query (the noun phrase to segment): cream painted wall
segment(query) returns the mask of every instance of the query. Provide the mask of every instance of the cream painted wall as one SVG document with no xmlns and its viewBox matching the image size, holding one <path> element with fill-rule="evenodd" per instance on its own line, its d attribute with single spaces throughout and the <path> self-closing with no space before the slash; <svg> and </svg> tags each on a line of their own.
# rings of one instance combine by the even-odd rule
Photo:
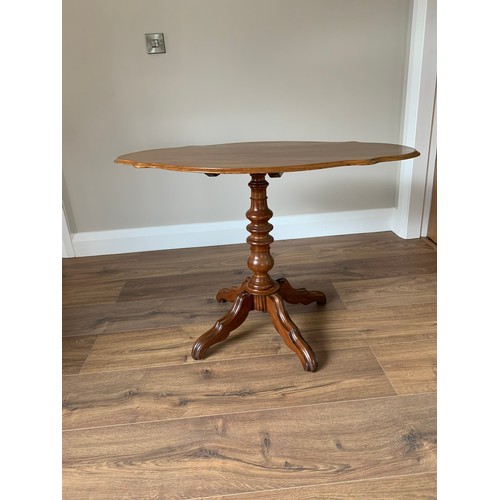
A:
<svg viewBox="0 0 500 500">
<path fill-rule="evenodd" d="M 259 140 L 354 140 L 400 142 L 411 0 L 63 0 L 63 197 L 72 232 L 81 232 L 242 219 L 248 206 L 247 176 L 224 176 L 209 178 L 203 175 L 138 169 L 113 164 L 114 157 L 130 151 L 171 146 Z M 368 166 L 289 174 L 270 181 L 270 205 L 276 216 L 395 207 L 397 184 L 397 164 Z M 144 36 L 148 32 L 164 32 L 167 40 L 167 54 L 146 55 Z"/>
</svg>

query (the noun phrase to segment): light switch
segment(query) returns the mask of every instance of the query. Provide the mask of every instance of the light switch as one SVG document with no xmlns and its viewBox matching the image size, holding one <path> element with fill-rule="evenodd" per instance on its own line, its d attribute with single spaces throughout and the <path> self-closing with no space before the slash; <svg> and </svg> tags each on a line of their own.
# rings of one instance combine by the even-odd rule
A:
<svg viewBox="0 0 500 500">
<path fill-rule="evenodd" d="M 145 33 L 147 50 L 148 54 L 154 54 L 165 53 L 166 51 L 163 33 L 150 33 L 146 34 Z"/>
</svg>

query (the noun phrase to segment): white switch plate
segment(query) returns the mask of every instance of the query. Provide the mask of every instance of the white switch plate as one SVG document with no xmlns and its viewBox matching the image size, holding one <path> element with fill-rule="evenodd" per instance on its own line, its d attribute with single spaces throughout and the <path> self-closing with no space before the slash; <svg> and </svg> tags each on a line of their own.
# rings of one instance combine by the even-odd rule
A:
<svg viewBox="0 0 500 500">
<path fill-rule="evenodd" d="M 147 49 L 148 54 L 154 54 L 165 53 L 166 51 L 163 33 L 145 33 Z"/>
</svg>

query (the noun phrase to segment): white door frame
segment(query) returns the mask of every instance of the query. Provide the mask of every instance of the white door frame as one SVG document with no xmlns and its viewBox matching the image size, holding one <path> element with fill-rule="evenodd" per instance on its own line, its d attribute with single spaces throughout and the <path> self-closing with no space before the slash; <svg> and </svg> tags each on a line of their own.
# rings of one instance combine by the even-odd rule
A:
<svg viewBox="0 0 500 500">
<path fill-rule="evenodd" d="M 72 235 L 70 231 L 67 219 L 65 210 L 64 203 L 62 203 L 62 257 L 65 258 L 74 257 L 76 256 L 72 242 Z"/>
<path fill-rule="evenodd" d="M 437 154 L 437 119 L 436 96 L 435 98 L 431 137 L 429 149 L 427 173 L 427 180 L 425 190 L 422 223 L 421 236 L 427 236 L 428 234 L 429 219 L 431 214 L 432 196 L 434 179 L 436 174 Z"/>
<path fill-rule="evenodd" d="M 407 239 L 420 237 L 423 229 L 425 194 L 433 175 L 434 163 L 430 157 L 433 127 L 437 74 L 436 26 L 437 22 L 437 0 L 414 0 L 413 6 L 410 47 L 404 116 L 401 142 L 405 145 L 415 147 L 422 154 L 416 158 L 402 162 L 400 166 L 397 205 L 392 230 L 399 236 Z"/>
</svg>

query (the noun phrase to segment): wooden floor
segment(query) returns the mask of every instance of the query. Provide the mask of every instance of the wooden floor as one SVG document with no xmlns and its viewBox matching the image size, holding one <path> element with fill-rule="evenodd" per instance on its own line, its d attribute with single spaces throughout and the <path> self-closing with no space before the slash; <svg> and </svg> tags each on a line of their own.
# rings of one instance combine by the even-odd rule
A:
<svg viewBox="0 0 500 500">
<path fill-rule="evenodd" d="M 273 277 L 286 277 L 293 286 L 325 291 L 328 305 L 288 305 L 290 315 L 317 354 L 320 367 L 316 373 L 304 372 L 296 355 L 287 348 L 265 314 L 255 311 L 227 340 L 211 348 L 205 361 L 193 361 L 190 356 L 192 342 L 230 308 L 215 301 L 217 289 L 238 284 L 246 277 L 247 244 L 68 259 L 63 259 L 63 499 L 104 499 L 330 499 L 359 498 L 375 500 L 436 498 L 436 249 L 425 240 L 402 240 L 390 232 L 275 242 Z"/>
</svg>

